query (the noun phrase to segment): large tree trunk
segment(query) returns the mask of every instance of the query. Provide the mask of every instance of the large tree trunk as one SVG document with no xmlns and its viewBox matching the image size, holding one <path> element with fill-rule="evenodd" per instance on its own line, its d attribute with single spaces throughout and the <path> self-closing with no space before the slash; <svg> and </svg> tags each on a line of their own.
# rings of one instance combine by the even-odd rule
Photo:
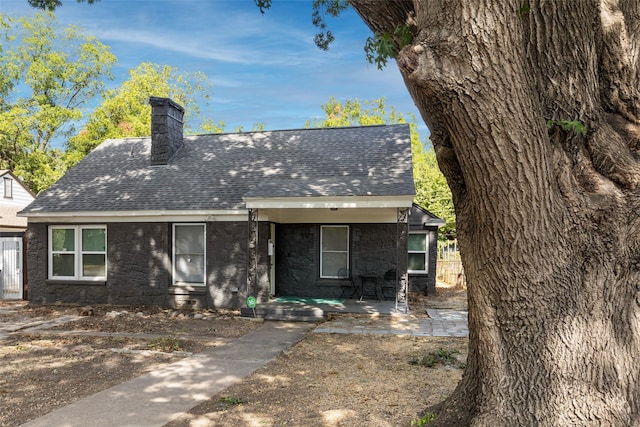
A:
<svg viewBox="0 0 640 427">
<path fill-rule="evenodd" d="M 396 60 L 408 88 L 431 132 L 438 160 L 453 192 L 463 262 L 468 281 L 470 335 L 468 363 L 463 380 L 450 398 L 437 408 L 436 425 L 509 426 L 640 425 L 640 166 L 639 161 L 640 139 L 640 3 L 636 0 L 513 0 L 405 1 L 350 0 L 354 7 L 373 32 L 392 32 L 399 25 L 410 24 L 416 32 L 412 43 L 401 50 Z"/>
</svg>

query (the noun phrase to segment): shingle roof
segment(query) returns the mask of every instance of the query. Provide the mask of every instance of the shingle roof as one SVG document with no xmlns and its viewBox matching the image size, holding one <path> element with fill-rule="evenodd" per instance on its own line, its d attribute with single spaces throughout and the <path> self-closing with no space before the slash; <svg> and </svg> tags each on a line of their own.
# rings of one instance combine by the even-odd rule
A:
<svg viewBox="0 0 640 427">
<path fill-rule="evenodd" d="M 101 144 L 24 210 L 25 214 L 38 214 L 83 211 L 147 211 L 164 210 L 173 211 L 239 209 L 245 208 L 243 197 L 271 198 L 276 197 L 351 196 L 394 196 L 415 194 L 412 171 L 409 125 L 309 129 L 189 136 L 184 138 L 185 144 L 167 165 L 150 166 L 151 138 L 132 138 L 108 140 Z"/>
</svg>

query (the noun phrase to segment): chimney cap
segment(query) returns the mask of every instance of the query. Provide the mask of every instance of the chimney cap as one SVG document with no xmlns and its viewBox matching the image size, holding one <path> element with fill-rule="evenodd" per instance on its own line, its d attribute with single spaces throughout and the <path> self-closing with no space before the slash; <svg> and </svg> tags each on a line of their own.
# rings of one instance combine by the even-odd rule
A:
<svg viewBox="0 0 640 427">
<path fill-rule="evenodd" d="M 184 108 L 180 105 L 171 99 L 170 98 L 162 97 L 155 97 L 151 96 L 148 101 L 151 106 L 164 106 L 169 105 L 179 110 L 183 113 L 184 113 Z"/>
</svg>

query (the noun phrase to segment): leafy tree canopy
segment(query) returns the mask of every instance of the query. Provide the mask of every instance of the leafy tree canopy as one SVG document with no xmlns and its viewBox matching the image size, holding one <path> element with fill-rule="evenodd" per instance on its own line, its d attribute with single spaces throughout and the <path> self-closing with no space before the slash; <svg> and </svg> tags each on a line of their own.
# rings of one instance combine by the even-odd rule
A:
<svg viewBox="0 0 640 427">
<path fill-rule="evenodd" d="M 81 109 L 103 89 L 105 81 L 111 78 L 110 70 L 116 60 L 109 48 L 93 37 L 83 34 L 80 28 L 73 26 L 61 27 L 52 13 L 40 13 L 30 18 L 13 19 L 4 15 L 0 16 L 0 38 L 2 42 L 0 53 L 0 65 L 4 71 L 0 80 L 0 167 L 12 170 L 35 193 L 47 187 L 64 173 L 63 164 L 59 161 L 60 150 L 52 146 L 56 139 L 64 139 L 75 132 L 74 124 L 82 117 Z"/>
<path fill-rule="evenodd" d="M 169 97 L 185 107 L 185 131 L 194 132 L 189 124 L 197 120 L 201 123 L 197 130 L 204 133 L 221 132 L 224 127 L 224 123 L 202 118 L 202 107 L 209 106 L 212 85 L 204 73 L 179 73 L 177 68 L 166 65 L 163 66 L 151 63 L 142 63 L 129 72 L 129 79 L 114 89 L 105 91 L 102 95 L 103 101 L 91 115 L 85 128 L 68 140 L 65 162 L 69 168 L 74 165 L 105 139 L 127 137 L 148 136 L 150 131 L 151 109 L 148 100 L 150 96 Z"/>
<path fill-rule="evenodd" d="M 61 0 L 28 0 L 29 5 L 32 7 L 44 10 L 53 11 L 58 7 L 63 5 Z M 86 0 L 89 5 L 92 4 L 100 0 Z M 76 0 L 80 3 L 84 2 L 85 0 Z"/>
</svg>

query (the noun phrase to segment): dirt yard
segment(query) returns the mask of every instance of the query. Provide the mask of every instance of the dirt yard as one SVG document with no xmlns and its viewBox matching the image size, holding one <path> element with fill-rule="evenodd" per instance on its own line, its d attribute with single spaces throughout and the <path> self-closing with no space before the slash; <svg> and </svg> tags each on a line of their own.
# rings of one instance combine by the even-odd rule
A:
<svg viewBox="0 0 640 427">
<path fill-rule="evenodd" d="M 459 381 L 466 356 L 467 338 L 417 338 L 371 335 L 311 334 L 271 363 L 222 393 L 194 408 L 168 426 L 337 426 L 365 425 L 388 426 L 410 426 L 421 410 L 443 399 Z M 81 307 L 16 305 L 0 302 L 0 328 L 9 322 L 22 322 L 26 327 L 17 333 L 0 333 L 0 426 L 15 426 L 82 398 L 204 349 L 221 345 L 258 327 L 260 322 L 237 318 L 237 312 L 182 312 L 155 308 L 93 307 L 93 314 L 61 325 L 45 328 L 37 323 L 63 316 L 77 316 L 82 311 Z M 412 296 L 412 312 L 424 317 L 426 305 L 464 309 L 464 299 L 459 291 L 439 289 L 439 295 L 428 298 Z M 372 322 L 392 321 L 389 317 L 372 320 Z"/>
</svg>

